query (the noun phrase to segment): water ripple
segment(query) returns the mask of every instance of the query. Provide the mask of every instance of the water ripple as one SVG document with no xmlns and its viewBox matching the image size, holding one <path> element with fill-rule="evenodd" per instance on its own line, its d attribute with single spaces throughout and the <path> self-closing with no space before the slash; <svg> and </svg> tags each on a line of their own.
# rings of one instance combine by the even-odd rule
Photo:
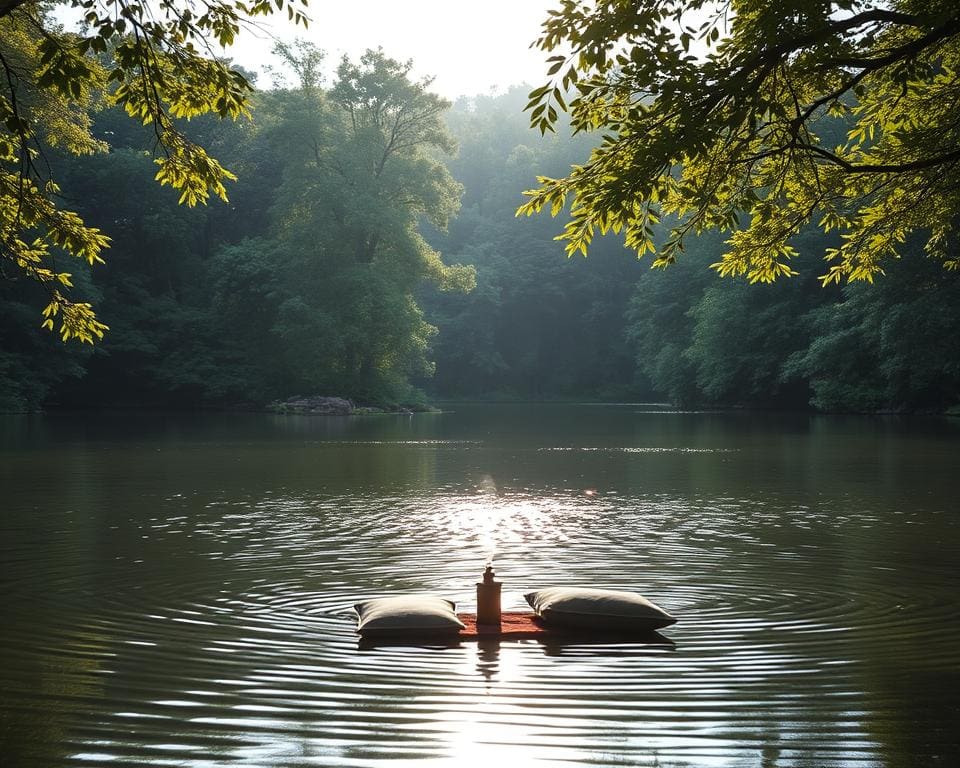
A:
<svg viewBox="0 0 960 768">
<path fill-rule="evenodd" d="M 720 487 L 684 492 L 650 483 L 650 465 L 639 484 L 600 482 L 596 474 L 568 484 L 519 475 L 495 484 L 477 459 L 487 442 L 425 438 L 318 442 L 311 450 L 411 451 L 427 462 L 423 484 L 343 487 L 328 479 L 224 488 L 221 476 L 190 491 L 164 481 L 111 497 L 107 518 L 96 521 L 63 507 L 10 519 L 0 544 L 4 590 L 0 722 L 16 766 L 336 766 L 461 764 L 465 757 L 522 766 L 899 766 L 919 753 L 930 766 L 955 764 L 960 658 L 956 647 L 958 575 L 951 561 L 960 522 L 947 512 L 850 501 L 843 496 L 790 498 Z M 681 618 L 662 643 L 521 641 L 362 648 L 354 632 L 353 602 L 372 596 L 431 590 L 474 608 L 474 581 L 490 558 L 504 582 L 504 608 L 523 609 L 525 591 L 558 583 L 638 590 Z M 745 448 L 541 447 L 529 452 L 544 462 L 584 453 L 584 461 L 745 461 Z M 456 456 L 455 470 L 442 464 L 450 451 Z"/>
</svg>

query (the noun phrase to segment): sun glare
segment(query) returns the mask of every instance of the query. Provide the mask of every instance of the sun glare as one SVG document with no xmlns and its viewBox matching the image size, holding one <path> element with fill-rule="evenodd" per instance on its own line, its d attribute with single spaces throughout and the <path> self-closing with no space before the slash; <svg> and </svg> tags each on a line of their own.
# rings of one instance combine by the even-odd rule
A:
<svg viewBox="0 0 960 768">
<path fill-rule="evenodd" d="M 245 32 L 228 53 L 241 66 L 261 72 L 272 61 L 271 50 L 276 39 L 289 41 L 298 36 L 308 39 L 327 53 L 327 71 L 332 73 L 343 54 L 356 59 L 368 48 L 382 47 L 387 55 L 401 60 L 412 59 L 417 77 L 436 77 L 432 89 L 447 98 L 501 91 L 513 84 L 538 83 L 545 74 L 544 53 L 530 48 L 552 3 L 548 0 L 526 0 L 522 3 L 494 0 L 483 3 L 450 2 L 446 0 L 421 0 L 400 4 L 387 0 L 358 0 L 349 4 L 312 3 L 309 9 L 311 23 L 306 31 L 278 19 L 270 21 L 260 33 Z"/>
</svg>

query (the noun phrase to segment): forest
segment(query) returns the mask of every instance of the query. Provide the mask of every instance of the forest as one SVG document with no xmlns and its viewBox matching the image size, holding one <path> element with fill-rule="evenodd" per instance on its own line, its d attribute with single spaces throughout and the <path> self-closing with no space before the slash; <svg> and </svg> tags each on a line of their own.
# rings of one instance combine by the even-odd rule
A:
<svg viewBox="0 0 960 768">
<path fill-rule="evenodd" d="M 960 0 L 353 0 L 0 0 L 0 768 L 188 768 L 597 767 L 926 768 L 960 767 L 960 664 L 958 452 L 960 441 Z"/>
<path fill-rule="evenodd" d="M 274 80 L 255 91 L 251 119 L 194 118 L 181 126 L 238 178 L 227 186 L 229 202 L 190 207 L 178 205 L 178 193 L 155 183 L 156 135 L 112 105 L 89 110 L 91 135 L 108 150 L 78 156 L 55 148 L 47 154 L 69 206 L 112 239 L 101 265 L 69 264 L 76 293 L 92 303 L 109 330 L 95 345 L 68 344 L 40 328 L 45 287 L 22 280 L 0 280 L 0 411 L 21 412 L 57 407 L 259 408 L 294 395 L 338 395 L 369 406 L 418 408 L 449 399 L 659 401 L 686 407 L 759 407 L 851 412 L 945 412 L 960 403 L 960 271 L 948 271 L 908 241 L 903 258 L 891 261 L 874 281 L 821 286 L 822 256 L 837 238 L 811 226 L 792 239 L 798 276 L 758 285 L 708 269 L 724 252 L 724 236 L 708 233 L 687 238 L 677 264 L 657 270 L 614 237 L 597 237 L 587 257 L 565 255 L 556 219 L 515 215 L 540 174 L 562 175 L 589 151 L 595 136 L 533 131 L 523 110 L 529 86 L 448 103 L 411 77 L 411 65 L 374 49 L 357 61 L 343 60 L 328 83 L 321 75 L 322 52 L 308 43 L 278 47 Z M 661 242 L 669 235 L 667 219 L 653 233 Z"/>
</svg>

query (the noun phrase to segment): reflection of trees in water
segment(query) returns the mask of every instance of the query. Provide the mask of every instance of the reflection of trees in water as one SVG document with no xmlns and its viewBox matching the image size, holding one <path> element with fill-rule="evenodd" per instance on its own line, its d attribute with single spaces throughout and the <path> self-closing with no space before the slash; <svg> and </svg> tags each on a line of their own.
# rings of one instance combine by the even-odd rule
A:
<svg viewBox="0 0 960 768">
<path fill-rule="evenodd" d="M 960 746 L 956 726 L 956 716 L 960 711 L 960 669 L 945 664 L 938 668 L 931 668 L 922 645 L 901 658 L 901 663 L 890 665 L 871 665 L 864 676 L 870 680 L 867 697 L 868 710 L 864 720 L 864 726 L 877 743 L 881 744 L 889 766 L 917 766 L 917 756 L 926 756 L 925 764 L 931 766 L 955 766 L 960 764 Z"/>
<path fill-rule="evenodd" d="M 15 647 L 5 647 L 0 664 L 4 671 L 4 700 L 0 706 L 0 764 L 13 767 L 65 765 L 72 736 L 83 721 L 85 710 L 104 696 L 103 658 L 109 643 L 108 635 L 90 630 L 67 631 L 62 628 L 56 632 L 48 633 L 40 644 L 39 638 L 24 641 Z M 5 612 L 5 632 L 30 631 L 30 625 L 22 625 Z M 8 681 L 11 676 L 15 682 L 15 689 Z"/>
</svg>

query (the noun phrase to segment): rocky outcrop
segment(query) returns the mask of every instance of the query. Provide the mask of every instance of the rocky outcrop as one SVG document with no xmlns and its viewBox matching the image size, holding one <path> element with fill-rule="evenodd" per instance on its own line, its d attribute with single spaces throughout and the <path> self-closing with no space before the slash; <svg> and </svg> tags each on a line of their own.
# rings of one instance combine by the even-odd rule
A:
<svg viewBox="0 0 960 768">
<path fill-rule="evenodd" d="M 288 413 L 334 415 L 351 415 L 354 411 L 354 405 L 350 401 L 339 397 L 314 396 L 310 397 L 293 397 L 283 401 L 277 401 L 270 404 L 269 409 L 278 413 Z"/>
</svg>

